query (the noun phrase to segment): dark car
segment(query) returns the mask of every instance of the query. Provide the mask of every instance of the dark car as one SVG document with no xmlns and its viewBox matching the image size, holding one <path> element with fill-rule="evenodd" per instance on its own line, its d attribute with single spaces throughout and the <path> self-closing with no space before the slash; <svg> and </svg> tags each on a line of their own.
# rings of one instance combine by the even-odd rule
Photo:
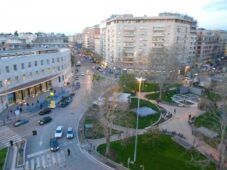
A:
<svg viewBox="0 0 227 170">
<path fill-rule="evenodd" d="M 49 116 L 45 116 L 47 117 L 43 117 L 39 122 L 40 125 L 43 125 L 52 121 L 52 118 Z"/>
<path fill-rule="evenodd" d="M 50 141 L 50 150 L 53 151 L 58 151 L 59 150 L 59 146 L 58 142 L 56 138 L 51 138 Z"/>
<path fill-rule="evenodd" d="M 39 115 L 43 115 L 51 113 L 51 109 L 50 108 L 46 108 L 42 110 L 39 112 Z"/>
<path fill-rule="evenodd" d="M 20 126 L 29 122 L 29 120 L 27 119 L 19 119 L 21 120 L 17 120 L 13 125 L 16 127 Z"/>
</svg>

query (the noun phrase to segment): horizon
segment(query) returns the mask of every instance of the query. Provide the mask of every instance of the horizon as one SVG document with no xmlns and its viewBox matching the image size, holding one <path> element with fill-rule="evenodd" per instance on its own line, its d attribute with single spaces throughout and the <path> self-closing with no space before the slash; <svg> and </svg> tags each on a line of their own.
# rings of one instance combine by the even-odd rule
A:
<svg viewBox="0 0 227 170">
<path fill-rule="evenodd" d="M 132 2 L 128 0 L 121 1 L 121 3 L 117 0 L 108 0 L 108 2 L 103 0 L 94 1 L 85 0 L 77 3 L 72 0 L 65 2 L 61 0 L 54 1 L 54 2 L 42 0 L 23 0 L 19 1 L 13 0 L 6 0 L 1 3 L 0 10 L 0 19 L 2 23 L 0 29 L 0 33 L 14 33 L 15 31 L 22 32 L 30 32 L 34 33 L 39 32 L 52 33 L 63 33 L 66 35 L 73 35 L 76 33 L 81 33 L 84 28 L 99 24 L 112 15 L 132 14 L 134 16 L 158 16 L 159 13 L 168 12 L 178 13 L 190 16 L 197 20 L 197 27 L 202 28 L 216 30 L 227 30 L 227 25 L 224 21 L 227 16 L 227 1 L 221 0 L 203 0 L 199 1 L 195 0 L 187 0 L 183 2 L 179 0 L 175 0 L 174 2 L 165 0 L 160 0 L 159 2 L 143 0 Z M 146 4 L 153 4 L 151 6 Z"/>
</svg>

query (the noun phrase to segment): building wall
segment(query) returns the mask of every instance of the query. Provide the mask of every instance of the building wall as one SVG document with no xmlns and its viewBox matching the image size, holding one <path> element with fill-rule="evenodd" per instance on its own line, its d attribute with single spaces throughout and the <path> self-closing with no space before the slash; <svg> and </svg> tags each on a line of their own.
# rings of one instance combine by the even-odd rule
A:
<svg viewBox="0 0 227 170">
<path fill-rule="evenodd" d="M 108 64 L 119 63 L 123 64 L 123 67 L 128 68 L 132 66 L 136 58 L 141 58 L 149 56 L 150 51 L 154 48 L 158 48 L 176 46 L 181 46 L 183 52 L 178 56 L 179 61 L 184 65 L 190 64 L 195 55 L 196 33 L 192 33 L 196 26 L 196 22 L 193 20 L 188 20 L 175 16 L 144 17 L 134 17 L 130 15 L 123 15 L 106 21 L 105 40 L 105 58 Z"/>
<path fill-rule="evenodd" d="M 225 32 L 218 30 L 212 30 L 198 29 L 197 32 L 198 41 L 197 46 L 197 60 L 199 64 L 203 64 L 207 62 L 209 62 L 214 63 L 217 59 L 222 57 L 223 55 L 224 57 L 224 48 L 225 40 L 224 36 L 226 36 L 226 32 Z"/>
<path fill-rule="evenodd" d="M 40 54 L 36 51 L 33 50 L 34 54 L 27 55 L 23 55 L 4 57 L 0 57 L 0 93 L 5 92 L 11 88 L 15 88 L 26 83 L 27 83 L 47 77 L 53 76 L 59 74 L 59 76 L 52 80 L 53 87 L 62 86 L 67 82 L 70 81 L 71 75 L 71 62 L 70 53 L 69 49 L 58 49 L 57 51 L 50 53 L 44 53 Z M 1 106 L 0 109 L 5 107 L 6 96 L 1 96 L 0 103 Z M 59 83 L 59 79 L 61 80 Z M 11 54 L 13 53 L 8 53 Z"/>
</svg>

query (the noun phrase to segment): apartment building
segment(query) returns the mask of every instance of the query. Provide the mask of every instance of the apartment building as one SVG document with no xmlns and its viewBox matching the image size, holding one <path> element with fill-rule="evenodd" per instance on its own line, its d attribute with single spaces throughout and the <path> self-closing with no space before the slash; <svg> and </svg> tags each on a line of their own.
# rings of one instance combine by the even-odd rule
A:
<svg viewBox="0 0 227 170">
<path fill-rule="evenodd" d="M 44 33 L 38 32 L 40 33 L 36 33 L 37 38 L 36 39 L 33 43 L 33 47 L 45 47 L 50 48 L 48 47 L 59 48 L 67 48 L 68 46 L 68 37 L 63 34 L 57 33 L 59 34 L 49 33 Z"/>
<path fill-rule="evenodd" d="M 0 51 L 13 50 L 21 49 L 26 47 L 26 43 L 24 39 L 20 39 L 17 37 L 12 36 L 14 35 L 0 35 Z"/>
<path fill-rule="evenodd" d="M 101 34 L 101 37 L 105 37 L 105 43 L 101 43 L 106 45 L 100 49 L 105 49 L 105 58 L 106 62 L 110 65 L 116 66 L 120 63 L 123 65 L 119 66 L 127 69 L 132 68 L 136 58 L 136 60 L 142 60 L 149 56 L 152 49 L 165 47 L 170 49 L 172 46 L 176 46 L 181 47 L 183 52 L 178 56 L 177 56 L 180 63 L 185 66 L 191 64 L 195 56 L 196 52 L 196 32 L 197 22 L 191 17 L 184 15 L 177 14 L 173 13 L 160 13 L 159 16 L 153 17 L 149 17 L 145 16 L 141 17 L 135 17 L 129 14 L 123 15 L 114 16 L 106 20 L 105 23 L 106 26 L 104 31 L 105 35 Z"/>
<path fill-rule="evenodd" d="M 225 31 L 218 30 L 214 30 L 198 29 L 197 32 L 197 40 L 198 38 L 197 47 L 197 51 L 196 55 L 197 63 L 200 65 L 206 63 L 214 63 L 219 59 L 224 56 L 225 44 L 225 43 L 227 39 L 227 32 Z"/>
<path fill-rule="evenodd" d="M 88 27 L 83 30 L 83 47 L 87 49 L 92 50 L 99 52 L 100 50 L 100 29 L 99 25 L 96 25 L 92 27 Z"/>
<path fill-rule="evenodd" d="M 70 53 L 69 49 L 43 48 L 37 49 L 29 49 L 5 51 L 0 51 L 0 112 L 8 105 L 15 103 L 19 103 L 23 102 L 27 98 L 32 97 L 38 95 L 40 92 L 49 90 L 51 87 L 55 87 L 62 86 L 70 81 L 71 75 L 71 62 Z"/>
</svg>

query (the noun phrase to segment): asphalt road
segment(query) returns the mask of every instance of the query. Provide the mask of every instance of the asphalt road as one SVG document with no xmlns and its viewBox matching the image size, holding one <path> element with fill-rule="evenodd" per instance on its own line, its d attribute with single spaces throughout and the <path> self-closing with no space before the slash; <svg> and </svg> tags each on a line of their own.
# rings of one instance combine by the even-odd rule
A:
<svg viewBox="0 0 227 170">
<path fill-rule="evenodd" d="M 80 148 L 79 143 L 77 136 L 77 129 L 79 124 L 79 120 L 93 100 L 94 96 L 99 96 L 97 88 L 102 89 L 102 85 L 94 85 L 92 81 L 92 68 L 91 64 L 86 64 L 80 68 L 80 73 L 85 73 L 85 76 L 80 76 L 79 81 L 81 84 L 81 88 L 75 92 L 74 98 L 71 104 L 64 108 L 56 108 L 47 116 L 51 116 L 53 118 L 52 122 L 41 126 L 37 123 L 43 116 L 38 115 L 31 118 L 30 119 L 29 123 L 16 128 L 11 126 L 12 129 L 27 139 L 27 147 L 26 154 L 27 160 L 26 164 L 28 164 L 26 169 L 38 169 L 37 166 L 42 163 L 42 159 L 43 155 L 47 155 L 47 159 L 46 156 L 43 161 L 47 169 L 69 169 L 76 170 L 74 169 L 85 170 L 97 170 L 112 169 L 99 162 Z M 64 133 L 63 138 L 59 139 L 60 149 L 62 152 L 51 153 L 49 150 L 49 142 L 50 138 L 54 137 L 55 130 L 58 125 L 63 125 Z M 70 140 L 66 139 L 66 132 L 68 127 L 73 127 L 75 134 L 75 138 Z M 71 155 L 67 157 L 66 150 L 69 148 L 71 151 Z M 59 162 L 54 164 L 54 159 L 60 155 Z M 37 130 L 37 136 L 32 136 L 32 130 Z M 52 155 L 53 158 L 52 165 L 49 159 Z"/>
</svg>

